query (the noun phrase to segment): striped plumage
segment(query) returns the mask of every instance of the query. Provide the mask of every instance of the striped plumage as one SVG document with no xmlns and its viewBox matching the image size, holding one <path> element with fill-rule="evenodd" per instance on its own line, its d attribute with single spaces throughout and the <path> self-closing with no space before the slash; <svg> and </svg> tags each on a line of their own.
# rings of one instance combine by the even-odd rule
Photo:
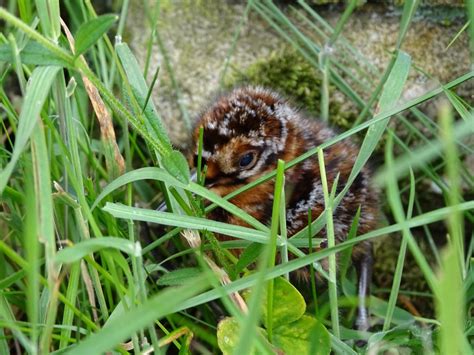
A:
<svg viewBox="0 0 474 355">
<path fill-rule="evenodd" d="M 204 133 L 202 156 L 207 167 L 206 184 L 209 189 L 222 196 L 274 170 L 278 159 L 289 161 L 335 136 L 334 132 L 320 121 L 307 119 L 279 95 L 269 90 L 257 87 L 242 87 L 220 97 L 201 115 L 195 127 L 193 149 L 190 159 L 191 164 L 195 164 L 198 148 L 199 127 L 203 127 Z M 312 209 L 312 218 L 317 218 L 324 209 L 324 199 L 317 157 L 313 156 L 285 172 L 285 181 L 291 192 L 287 197 L 287 221 L 288 235 L 291 236 L 306 226 L 308 219 L 308 209 Z M 377 226 L 377 194 L 370 184 L 370 175 L 368 169 L 363 169 L 335 210 L 333 216 L 335 235 L 338 242 L 345 240 L 359 205 L 361 212 L 359 221 L 358 234 L 366 233 Z M 339 173 L 337 192 L 341 191 L 346 183 L 358 153 L 358 147 L 347 139 L 330 146 L 324 150 L 325 165 L 329 189 Z M 274 181 L 270 180 L 234 198 L 230 201 L 265 224 L 270 221 L 273 198 Z M 359 292 L 361 304 L 359 308 L 358 329 L 367 329 L 368 323 L 366 311 L 363 303 L 370 281 L 372 258 L 372 250 L 369 242 L 357 244 L 353 251 L 353 259 L 359 274 Z M 210 213 L 209 218 L 235 224 L 245 223 L 219 208 Z M 325 229 L 319 234 L 324 237 Z"/>
</svg>

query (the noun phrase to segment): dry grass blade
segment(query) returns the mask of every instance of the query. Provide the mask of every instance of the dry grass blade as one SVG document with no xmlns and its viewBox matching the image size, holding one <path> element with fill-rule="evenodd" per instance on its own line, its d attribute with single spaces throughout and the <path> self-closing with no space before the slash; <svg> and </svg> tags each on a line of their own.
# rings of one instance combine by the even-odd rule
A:
<svg viewBox="0 0 474 355">
<path fill-rule="evenodd" d="M 92 280 L 85 264 L 84 261 L 81 261 L 81 273 L 83 280 L 84 283 L 86 287 L 89 301 L 90 302 L 93 316 L 93 318 L 97 325 L 98 321 L 97 306 L 95 296 Z"/>
<path fill-rule="evenodd" d="M 124 173 L 125 169 L 125 161 L 117 145 L 115 132 L 112 121 L 112 117 L 101 97 L 97 89 L 89 79 L 81 72 L 81 76 L 85 86 L 88 95 L 99 123 L 101 135 L 101 139 L 104 146 L 105 154 L 105 158 L 107 169 L 112 179 Z M 75 46 L 74 39 L 66 24 L 61 19 L 61 24 L 68 40 L 72 51 L 75 52 Z M 82 54 L 79 59 L 87 66 L 87 62 Z"/>
</svg>

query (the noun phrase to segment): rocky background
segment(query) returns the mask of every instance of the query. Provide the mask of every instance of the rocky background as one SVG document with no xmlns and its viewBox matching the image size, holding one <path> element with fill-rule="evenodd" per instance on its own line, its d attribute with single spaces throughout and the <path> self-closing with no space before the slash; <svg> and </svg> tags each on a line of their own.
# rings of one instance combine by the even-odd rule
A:
<svg viewBox="0 0 474 355">
<path fill-rule="evenodd" d="M 160 68 L 158 82 L 154 91 L 154 98 L 174 143 L 180 147 L 186 147 L 188 139 L 189 123 L 215 94 L 231 84 L 234 76 L 241 80 L 250 70 L 255 79 L 255 65 L 268 68 L 279 70 L 275 65 L 276 58 L 291 46 L 263 19 L 253 10 L 244 22 L 241 33 L 235 44 L 234 37 L 245 12 L 245 1 L 208 0 L 204 1 L 174 0 L 162 3 L 157 31 L 162 43 L 161 49 L 156 43 L 152 46 L 149 76 L 150 81 L 157 68 Z M 465 23 L 465 11 L 462 7 L 463 0 L 427 0 L 422 3 L 431 5 L 420 7 L 402 48 L 412 56 L 413 63 L 433 78 L 413 72 L 404 99 L 413 98 L 468 71 L 470 67 L 468 40 L 466 34 L 461 35 L 447 51 L 448 45 Z M 400 5 L 403 1 L 396 0 L 365 4 L 354 11 L 342 34 L 362 55 L 382 72 L 389 60 L 390 50 L 395 47 L 402 8 L 391 4 Z M 131 2 L 127 24 L 128 33 L 126 38 L 143 64 L 146 57 L 149 35 L 149 27 L 146 22 L 146 11 L 150 11 L 150 7 L 144 7 L 142 2 Z M 345 7 L 338 5 L 326 6 L 315 7 L 325 20 L 334 26 Z M 302 78 L 306 76 L 306 68 L 286 66 Z M 287 14 L 292 15 L 292 1 L 285 1 L 282 6 Z M 340 0 L 315 0 L 307 3 L 322 4 L 345 2 Z M 232 53 L 224 82 L 220 80 L 230 52 Z M 340 104 L 341 99 L 335 91 L 331 99 Z M 164 60 L 163 50 L 168 57 L 171 71 Z M 319 87 L 308 87 L 307 91 L 319 91 Z M 297 59 L 298 65 L 303 65 L 304 60 Z M 184 107 L 188 113 L 189 120 L 183 112 Z M 318 77 L 320 73 L 314 73 L 314 77 Z M 279 60 L 284 64 L 286 58 Z"/>
</svg>

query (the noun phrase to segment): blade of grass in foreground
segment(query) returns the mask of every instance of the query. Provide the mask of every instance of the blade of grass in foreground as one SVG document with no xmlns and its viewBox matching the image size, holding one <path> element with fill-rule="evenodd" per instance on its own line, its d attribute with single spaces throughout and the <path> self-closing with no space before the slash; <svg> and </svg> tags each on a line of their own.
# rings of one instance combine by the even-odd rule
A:
<svg viewBox="0 0 474 355">
<path fill-rule="evenodd" d="M 449 206 L 457 206 L 461 198 L 461 190 L 460 186 L 461 182 L 459 154 L 454 140 L 453 127 L 453 117 L 451 107 L 446 103 L 440 110 L 440 134 L 442 141 L 444 141 L 445 152 L 446 170 L 449 187 L 449 194 L 447 200 Z M 458 261 L 460 265 L 463 280 L 466 276 L 463 259 L 465 254 L 464 247 L 464 223 L 462 214 L 455 209 L 448 217 L 448 229 L 450 237 L 448 241 L 458 254 Z M 473 131 L 474 134 L 474 126 Z"/>
<path fill-rule="evenodd" d="M 240 324 L 239 341 L 234 351 L 234 354 L 247 354 L 253 352 L 253 345 L 256 339 L 258 323 L 262 309 L 262 301 L 263 303 L 265 281 L 268 281 L 267 288 L 267 297 L 273 296 L 273 278 L 267 278 L 268 271 L 271 270 L 275 262 L 276 246 L 276 242 L 278 227 L 278 219 L 280 204 L 281 190 L 283 189 L 284 169 L 284 163 L 280 159 L 278 166 L 272 210 L 272 224 L 270 234 L 271 241 L 267 243 L 260 256 L 258 271 L 255 275 L 256 279 L 256 283 L 252 289 L 252 293 L 249 303 L 249 312 L 243 324 Z M 272 341 L 272 321 L 267 318 L 267 323 L 271 326 L 267 329 L 270 342 Z M 267 298 L 267 315 L 271 317 L 273 310 L 272 301 L 268 302 Z"/>
<path fill-rule="evenodd" d="M 267 226 L 266 226 L 256 219 L 225 199 L 210 191 L 196 183 L 191 182 L 187 185 L 179 181 L 174 177 L 162 168 L 152 167 L 148 167 L 131 171 L 117 178 L 104 188 L 101 193 L 96 199 L 91 209 L 93 209 L 109 194 L 120 187 L 133 182 L 148 179 L 161 181 L 170 186 L 190 191 L 192 193 L 205 198 L 210 201 L 218 205 L 227 211 L 243 220 L 251 226 L 257 229 L 265 232 L 269 230 Z"/>
<path fill-rule="evenodd" d="M 54 66 L 47 66 L 45 67 L 37 67 L 30 78 L 29 83 L 19 119 L 12 156 L 9 162 L 0 173 L 0 194 L 2 193 L 21 154 L 26 147 L 29 139 L 38 121 L 40 113 L 47 97 L 51 86 L 54 80 L 56 75 L 61 68 Z"/>
<path fill-rule="evenodd" d="M 107 203 L 103 210 L 110 213 L 115 217 L 127 219 L 144 221 L 166 225 L 180 227 L 195 230 L 206 230 L 247 240 L 260 243 L 266 243 L 268 239 L 268 234 L 264 232 L 249 228 L 236 225 L 232 225 L 196 217 L 179 215 L 170 213 L 131 207 L 119 204 Z"/>
<path fill-rule="evenodd" d="M 38 222 L 37 205 L 34 193 L 34 186 L 32 168 L 30 161 L 25 164 L 25 197 L 24 202 L 25 210 L 29 212 L 25 214 L 24 232 L 23 234 L 24 242 L 25 258 L 29 266 L 26 270 L 27 274 L 27 281 L 26 294 L 28 301 L 26 307 L 31 329 L 31 343 L 35 348 L 34 352 L 38 352 L 38 338 L 39 334 L 38 319 L 38 303 L 40 291 L 39 277 L 40 265 L 40 249 L 39 242 L 37 237 L 38 233 Z"/>
<path fill-rule="evenodd" d="M 72 263 L 80 260 L 90 254 L 105 248 L 110 248 L 119 250 L 131 255 L 140 253 L 140 250 L 137 246 L 127 239 L 114 237 L 105 237 L 101 238 L 97 238 L 85 240 L 73 246 L 63 249 L 56 254 L 55 263 L 59 264 L 68 263 Z"/>
<path fill-rule="evenodd" d="M 335 238 L 333 218 L 334 197 L 332 193 L 329 193 L 328 182 L 326 177 L 326 173 L 323 150 L 318 150 L 318 162 L 323 189 L 325 209 L 326 211 L 326 230 L 327 246 L 330 248 L 335 246 Z M 338 300 L 337 289 L 336 264 L 336 255 L 332 253 L 329 257 L 329 277 L 328 284 L 331 313 L 331 322 L 334 335 L 338 338 L 340 337 Z M 332 189 L 335 191 L 337 184 L 337 179 L 333 182 Z"/>
<path fill-rule="evenodd" d="M 434 273 L 427 261 L 426 258 L 420 249 L 410 230 L 409 226 L 406 222 L 405 214 L 403 210 L 403 205 L 400 197 L 400 193 L 397 180 L 395 174 L 392 173 L 388 175 L 386 184 L 388 193 L 388 198 L 392 212 L 397 222 L 403 225 L 402 231 L 405 239 L 406 239 L 411 252 L 423 273 L 428 284 L 434 292 L 436 289 Z M 390 134 L 388 137 L 386 152 L 386 159 L 388 171 L 393 171 L 393 155 L 392 151 L 393 147 L 393 138 Z"/>
<path fill-rule="evenodd" d="M 396 304 L 398 297 L 400 284 L 402 276 L 405 259 L 407 244 L 406 229 L 404 229 L 403 234 L 402 240 L 398 257 L 391 290 L 387 307 L 387 311 L 385 317 L 383 327 L 383 331 L 388 331 L 392 320 L 393 314 Z M 410 179 L 410 196 L 409 211 L 407 211 L 407 219 L 411 218 L 414 199 L 415 189 L 415 184 L 413 172 L 411 170 Z M 387 145 L 385 149 L 389 149 L 389 145 Z"/>
<path fill-rule="evenodd" d="M 282 198 L 282 196 L 284 189 L 284 161 L 278 159 L 277 169 L 277 173 L 274 191 L 274 196 L 272 210 L 271 228 L 269 242 L 269 250 L 268 269 L 274 268 L 277 251 L 277 245 L 278 231 L 280 211 L 285 202 Z M 268 283 L 267 288 L 267 323 L 266 321 L 268 337 L 271 343 L 273 340 L 273 295 L 274 283 L 272 278 Z"/>
<path fill-rule="evenodd" d="M 338 244 L 332 248 L 327 248 L 309 255 L 296 259 L 294 259 L 284 264 L 279 264 L 267 272 L 266 279 L 274 278 L 301 268 L 323 259 L 334 253 L 342 251 L 349 247 L 364 241 L 384 236 L 388 234 L 400 231 L 404 228 L 413 228 L 417 227 L 445 219 L 447 215 L 452 212 L 453 207 L 446 207 L 417 216 L 403 222 L 384 227 Z M 198 296 L 194 297 L 183 305 L 179 310 L 183 310 L 187 308 L 196 306 L 210 301 L 219 298 L 222 292 L 214 290 L 210 290 Z M 227 293 L 238 292 L 255 284 L 256 274 L 239 279 L 224 287 Z M 470 210 L 474 208 L 474 201 L 459 204 L 456 208 L 462 211 Z M 306 248 L 307 246 L 307 241 L 303 241 Z"/>
<path fill-rule="evenodd" d="M 379 112 L 386 112 L 395 106 L 400 97 L 410 69 L 411 59 L 409 55 L 403 51 L 399 51 L 391 72 L 385 84 L 378 104 Z M 385 119 L 370 126 L 362 144 L 359 155 L 355 163 L 348 181 L 352 182 L 359 172 L 362 167 L 367 161 L 379 142 L 384 131 L 389 121 L 390 117 L 386 117 Z M 346 186 L 350 186 L 349 182 Z"/>
<path fill-rule="evenodd" d="M 45 134 L 42 122 L 38 122 L 38 127 L 33 133 L 31 139 L 31 147 L 33 166 L 33 175 L 35 186 L 35 196 L 37 213 L 38 229 L 40 240 L 44 246 L 45 263 L 50 294 L 48 302 L 46 325 L 43 329 L 41 340 L 41 352 L 46 353 L 50 346 L 51 336 L 57 312 L 58 300 L 58 271 L 54 262 L 56 251 L 54 220 L 54 211 L 52 198 L 51 179 L 50 167 Z"/>
<path fill-rule="evenodd" d="M 441 323 L 439 341 L 441 353 L 469 353 L 470 347 L 468 342 L 464 335 L 465 320 L 464 318 L 465 306 L 463 282 L 467 275 L 464 269 L 464 248 L 463 217 L 461 212 L 456 207 L 448 216 L 447 221 L 449 234 L 448 243 L 442 255 L 441 271 L 435 292 L 436 307 L 438 318 Z M 460 195 L 460 167 L 457 149 L 453 139 L 453 132 L 452 128 L 453 122 L 451 107 L 446 102 L 440 109 L 440 121 L 441 130 L 440 135 L 445 142 L 446 168 L 450 192 L 447 199 L 450 206 L 458 206 Z"/>
<path fill-rule="evenodd" d="M 181 305 L 185 301 L 204 290 L 208 285 L 207 279 L 200 277 L 184 286 L 177 288 L 169 288 L 159 293 L 133 309 L 118 316 L 105 327 L 96 333 L 89 336 L 76 347 L 75 347 L 68 353 L 74 355 L 102 353 L 112 349 L 120 343 L 125 341 L 135 332 L 142 329 L 165 316 L 175 312 Z"/>
</svg>

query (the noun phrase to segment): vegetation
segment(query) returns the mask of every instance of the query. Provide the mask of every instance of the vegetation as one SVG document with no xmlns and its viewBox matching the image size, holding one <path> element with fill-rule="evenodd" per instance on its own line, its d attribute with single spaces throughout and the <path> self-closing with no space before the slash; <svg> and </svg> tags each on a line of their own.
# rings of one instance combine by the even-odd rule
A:
<svg viewBox="0 0 474 355">
<path fill-rule="evenodd" d="M 293 161 L 280 163 L 278 170 L 240 190 L 246 190 L 269 179 L 277 179 L 271 226 L 264 225 L 227 201 L 233 196 L 217 197 L 192 179 L 184 156 L 171 145 L 150 94 L 155 82 L 147 83 L 128 45 L 117 39 L 114 46 L 106 34 L 121 37 L 129 4 L 123 0 L 120 15 L 97 15 L 91 1 L 10 1 L 0 8 L 3 30 L 0 36 L 1 109 L 0 186 L 0 353 L 118 353 L 181 352 L 270 353 L 282 348 L 288 353 L 330 353 L 381 352 L 395 348 L 445 354 L 472 353 L 474 338 L 473 318 L 474 282 L 473 264 L 474 181 L 469 159 L 474 153 L 472 142 L 474 115 L 472 106 L 456 93 L 456 87 L 474 78 L 473 70 L 403 104 L 399 100 L 412 67 L 410 55 L 400 49 L 419 2 L 405 0 L 396 47 L 385 73 L 379 73 L 342 36 L 344 26 L 358 2 L 351 0 L 334 28 L 302 0 L 295 9 L 298 23 L 270 0 L 249 0 L 246 11 L 262 17 L 305 59 L 304 66 L 320 72 L 319 112 L 322 119 L 329 120 L 331 90 L 339 90 L 361 111 L 345 132 Z M 313 155 L 323 158 L 322 151 L 335 142 L 360 133 L 364 135 L 359 156 L 350 178 L 340 193 L 324 191 L 328 211 L 335 206 L 362 169 L 385 133 L 384 160 L 377 168 L 375 182 L 381 187 L 388 224 L 364 235 L 350 234 L 346 242 L 318 251 L 311 250 L 321 242 L 316 233 L 333 217 L 326 212 L 289 240 L 280 221 L 284 215 L 284 170 Z M 372 329 L 364 334 L 352 330 L 356 303 L 354 274 L 347 262 L 320 275 L 330 287 L 312 286 L 308 302 L 285 278 L 290 272 L 306 266 L 321 274 L 318 261 L 338 254 L 346 261 L 352 247 L 363 240 L 379 240 L 387 236 L 402 238 L 390 290 L 374 289 L 370 302 Z M 416 295 L 435 304 L 436 316 L 419 315 L 397 303 L 399 296 L 411 296 L 414 290 L 400 288 L 407 253 L 414 258 L 430 290 Z M 246 222 L 248 227 L 229 225 L 205 219 L 205 213 L 218 205 Z M 474 54 L 474 3 L 467 2 L 468 24 L 459 36 L 469 36 Z M 430 117 L 420 109 L 422 103 L 444 97 L 436 116 Z M 426 186 L 434 186 L 441 196 L 439 205 L 420 203 L 429 191 Z M 409 141 L 403 140 L 390 128 L 389 120 L 397 120 L 408 130 Z M 149 28 L 157 28 L 159 5 L 149 10 Z M 236 238 L 232 241 L 218 243 L 211 235 L 218 232 Z M 419 248 L 422 239 L 432 246 L 432 258 Z M 239 261 L 227 249 L 247 247 Z M 167 204 L 167 212 L 153 210 L 162 200 Z M 317 41 L 302 24 L 309 26 L 324 42 Z M 238 27 L 232 49 L 236 46 L 242 27 Z M 149 42 L 157 41 L 154 30 Z M 152 224 L 169 227 L 153 229 Z M 341 46 L 335 54 L 329 49 Z"/>
</svg>

